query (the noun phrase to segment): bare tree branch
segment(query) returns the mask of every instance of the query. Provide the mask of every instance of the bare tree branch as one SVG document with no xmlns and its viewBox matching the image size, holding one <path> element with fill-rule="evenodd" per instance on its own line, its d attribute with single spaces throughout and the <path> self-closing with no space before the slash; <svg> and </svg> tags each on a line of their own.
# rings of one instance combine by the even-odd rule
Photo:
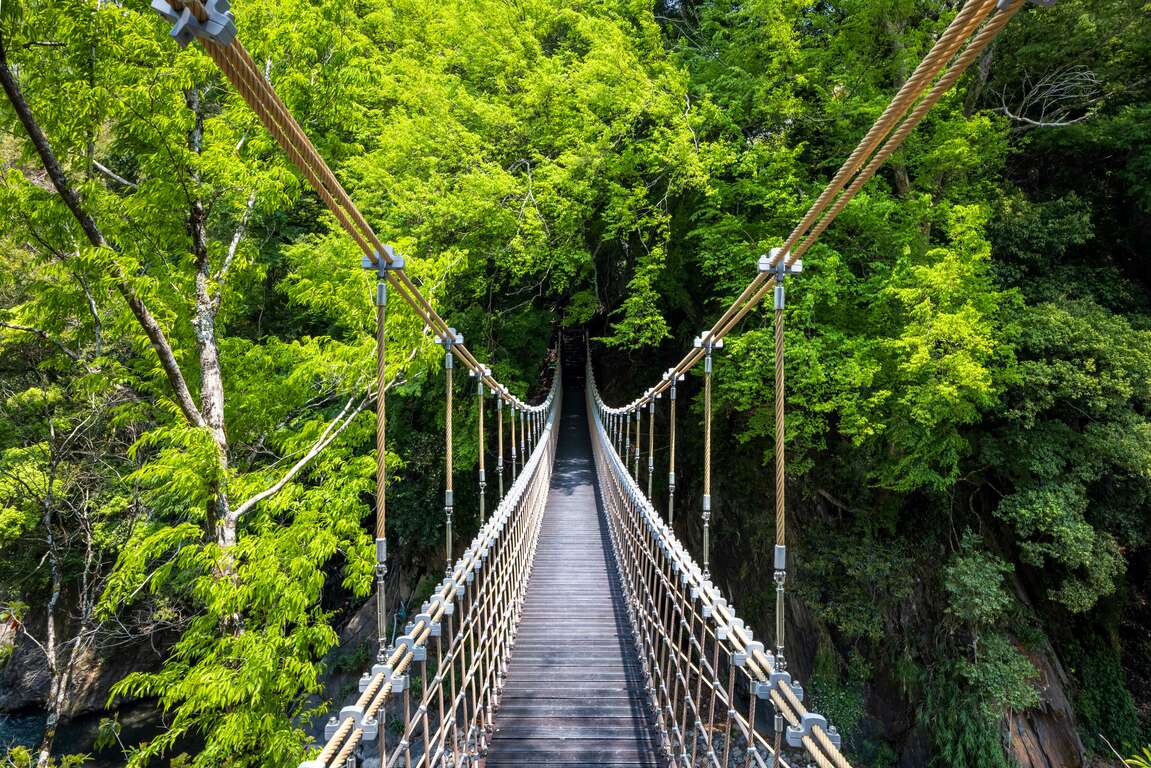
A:
<svg viewBox="0 0 1151 768">
<path fill-rule="evenodd" d="M 237 520 L 255 505 L 279 492 L 301 471 L 343 432 L 353 419 L 377 398 L 369 388 L 362 400 L 353 409 L 354 395 L 349 397 L 340 413 L 331 421 L 305 454 L 272 485 L 256 494 L 236 507 L 231 514 Z M 390 379 L 385 387 L 385 393 L 401 380 L 398 373 Z M 418 353 L 419 345 L 415 345 L 409 353 L 405 362 L 410 363 Z"/>
<path fill-rule="evenodd" d="M 116 173 L 98 161 L 93 160 L 93 166 L 102 173 L 107 176 L 112 180 L 121 185 L 133 189 L 137 189 L 139 185 L 130 181 Z"/>
<path fill-rule="evenodd" d="M 68 348 L 61 342 L 54 338 L 45 331 L 38 328 L 12 323 L 5 321 L 0 321 L 0 327 L 8 328 L 12 330 L 29 333 L 39 337 L 56 347 L 67 356 L 74 361 L 80 361 L 80 355 L 76 352 Z"/>
<path fill-rule="evenodd" d="M 255 191 L 251 191 L 247 200 L 245 210 L 234 233 L 224 260 L 220 269 L 217 273 L 215 279 L 217 283 L 215 301 L 218 306 L 222 294 L 223 286 L 244 235 L 253 210 L 256 199 Z"/>
<path fill-rule="evenodd" d="M 1026 128 L 1067 126 L 1083 121 L 1094 115 L 1103 97 L 1102 83 L 1093 71 L 1082 65 L 1070 65 L 1051 70 L 1035 80 L 1026 72 L 1015 93 L 1009 94 L 1006 87 L 1000 91 L 1000 106 L 995 109 Z"/>
<path fill-rule="evenodd" d="M 371 399 L 366 396 L 353 408 L 355 394 L 345 404 L 339 415 L 328 424 L 322 434 L 300 460 L 299 460 L 272 485 L 256 494 L 232 510 L 230 514 L 233 520 L 237 520 L 258 503 L 276 494 L 331 443 L 351 422 L 364 408 Z"/>
</svg>

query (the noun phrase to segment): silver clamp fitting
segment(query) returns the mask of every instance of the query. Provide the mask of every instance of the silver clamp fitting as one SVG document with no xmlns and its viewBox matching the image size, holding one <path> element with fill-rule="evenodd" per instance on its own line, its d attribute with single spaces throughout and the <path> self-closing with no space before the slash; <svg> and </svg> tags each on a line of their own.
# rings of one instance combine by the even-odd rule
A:
<svg viewBox="0 0 1151 768">
<path fill-rule="evenodd" d="M 359 681 L 358 687 L 360 694 L 369 688 L 373 679 L 378 675 L 382 675 L 385 683 L 390 680 L 393 672 L 392 667 L 386 664 L 378 663 L 373 665 L 370 672 L 364 672 Z"/>
<path fill-rule="evenodd" d="M 803 747 L 803 738 L 812 735 L 814 728 L 818 727 L 823 730 L 833 745 L 838 749 L 841 745 L 841 736 L 834 727 L 829 726 L 825 717 L 816 713 L 808 712 L 802 715 L 799 726 L 788 726 L 785 733 L 786 743 L 792 747 Z"/>
<path fill-rule="evenodd" d="M 677 395 L 676 388 L 676 382 L 684 380 L 684 374 L 676 372 L 676 367 L 671 367 L 662 376 L 662 380 L 670 382 L 669 395 L 670 400 L 676 400 Z"/>
<path fill-rule="evenodd" d="M 374 718 L 366 718 L 362 707 L 354 705 L 349 705 L 341 709 L 337 718 L 329 721 L 325 728 L 325 740 L 330 740 L 338 729 L 340 724 L 349 718 L 353 720 L 353 728 L 359 728 L 362 732 L 362 737 L 365 742 L 375 739 L 378 734 L 378 721 Z"/>
<path fill-rule="evenodd" d="M 708 374 L 712 373 L 712 362 L 711 358 L 713 350 L 723 348 L 724 343 L 722 338 L 713 340 L 711 337 L 711 331 L 705 331 L 693 340 L 693 347 L 698 348 L 703 348 L 705 351 L 705 367 L 704 372 Z"/>
<path fill-rule="evenodd" d="M 795 260 L 789 267 L 787 263 L 790 252 L 781 254 L 781 248 L 772 248 L 768 255 L 760 255 L 757 264 L 759 273 L 774 273 L 776 278 L 775 291 L 775 310 L 783 310 L 785 302 L 785 291 L 784 284 L 786 276 L 802 272 L 803 266 L 802 260 Z"/>
<path fill-rule="evenodd" d="M 781 689 L 779 694 L 784 695 L 781 688 L 786 685 L 798 701 L 802 702 L 804 697 L 804 691 L 801 684 L 792 680 L 790 673 L 782 671 L 775 667 L 774 656 L 768 652 L 767 655 L 772 664 L 773 668 L 767 681 L 755 681 L 754 686 L 754 691 L 757 697 L 762 700 L 770 699 L 771 693 L 777 689 Z"/>
<path fill-rule="evenodd" d="M 397 647 L 404 646 L 406 650 L 412 652 L 412 660 L 415 662 L 423 662 L 427 660 L 427 647 L 424 645 L 416 645 L 415 640 L 411 635 L 404 635 L 396 639 Z M 425 613 L 416 618 L 423 618 L 431 625 L 430 618 Z"/>
<path fill-rule="evenodd" d="M 171 35 L 183 49 L 196 37 L 212 41 L 223 46 L 229 45 L 234 41 L 237 31 L 229 0 L 205 0 L 202 4 L 206 17 L 203 21 L 199 20 L 187 6 L 180 11 L 174 10 L 167 0 L 152 0 L 151 7 L 174 25 Z"/>
<path fill-rule="evenodd" d="M 403 269 L 405 265 L 404 257 L 400 254 L 390 245 L 385 245 L 383 253 L 373 252 L 372 256 L 364 255 L 361 260 L 362 268 L 377 272 L 378 280 L 375 301 L 377 306 L 384 307 L 387 303 L 387 271 Z"/>
<path fill-rule="evenodd" d="M 441 636 L 441 623 L 438 621 L 433 621 L 430 615 L 430 611 L 416 615 L 415 620 L 417 623 L 422 620 L 423 620 L 429 628 L 429 637 L 437 637 Z"/>
<path fill-rule="evenodd" d="M 464 337 L 462 333 L 458 333 L 454 328 L 449 327 L 446 332 L 446 336 L 436 338 L 436 343 L 444 346 L 445 350 L 445 368 L 454 368 L 452 350 L 452 346 L 456 344 L 464 344 Z"/>
<path fill-rule="evenodd" d="M 469 370 L 469 377 L 477 378 L 477 391 L 481 398 L 484 394 L 484 383 L 485 377 L 490 376 L 492 370 L 487 366 L 481 365 L 478 370 Z"/>
<path fill-rule="evenodd" d="M 732 655 L 732 664 L 741 668 L 745 666 L 749 658 L 752 658 L 757 652 L 762 653 L 764 649 L 763 644 L 755 640 L 747 643 L 742 651 L 735 651 Z"/>
</svg>

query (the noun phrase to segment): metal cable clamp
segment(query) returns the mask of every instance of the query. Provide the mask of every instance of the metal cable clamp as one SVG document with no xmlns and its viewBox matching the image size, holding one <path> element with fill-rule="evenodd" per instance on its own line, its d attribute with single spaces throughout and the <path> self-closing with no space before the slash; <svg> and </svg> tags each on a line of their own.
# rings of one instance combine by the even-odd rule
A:
<svg viewBox="0 0 1151 768">
<path fill-rule="evenodd" d="M 174 25 L 170 34 L 183 49 L 196 37 L 212 41 L 225 47 L 234 41 L 237 31 L 229 0 L 205 0 L 199 5 L 205 16 L 203 20 L 199 19 L 188 3 L 179 12 L 166 0 L 152 0 L 151 7 Z"/>
<path fill-rule="evenodd" d="M 808 712 L 802 715 L 799 726 L 787 726 L 785 733 L 785 739 L 790 747 L 802 747 L 804 737 L 811 736 L 814 728 L 818 727 L 823 730 L 831 743 L 838 749 L 841 745 L 842 739 L 836 728 L 829 725 L 825 717 L 816 713 Z"/>
</svg>

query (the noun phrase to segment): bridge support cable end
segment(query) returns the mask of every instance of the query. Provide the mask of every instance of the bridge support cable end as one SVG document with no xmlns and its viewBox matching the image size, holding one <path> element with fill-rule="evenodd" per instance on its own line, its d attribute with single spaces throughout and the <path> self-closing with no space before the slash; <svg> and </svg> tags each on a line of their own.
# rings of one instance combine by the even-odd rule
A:
<svg viewBox="0 0 1151 768">
<path fill-rule="evenodd" d="M 237 31 L 229 0 L 152 0 L 151 7 L 167 20 L 173 24 L 171 35 L 182 49 L 198 37 L 224 46 L 230 45 L 235 39 Z"/>
</svg>

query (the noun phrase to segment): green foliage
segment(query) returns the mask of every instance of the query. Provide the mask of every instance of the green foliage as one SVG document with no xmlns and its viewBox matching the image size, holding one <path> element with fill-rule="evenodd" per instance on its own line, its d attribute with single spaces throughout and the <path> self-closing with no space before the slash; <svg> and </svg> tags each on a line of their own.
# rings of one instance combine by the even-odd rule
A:
<svg viewBox="0 0 1151 768">
<path fill-rule="evenodd" d="M 2 756 L 4 761 L 4 768 L 48 768 L 82 768 L 90 759 L 88 755 L 66 755 L 58 758 L 50 757 L 47 763 L 39 763 L 35 756 L 28 749 L 21 747 L 15 747 L 10 749 Z"/>
<path fill-rule="evenodd" d="M 945 612 L 956 623 L 967 623 L 979 628 L 992 625 L 1000 619 L 1011 604 L 1011 597 L 1004 588 L 1003 577 L 1013 571 L 1012 565 L 977 548 L 978 540 L 972 532 L 966 531 L 963 538 L 960 552 L 943 571 L 944 587 L 950 597 Z"/>
<path fill-rule="evenodd" d="M 1140 752 L 1124 759 L 1124 763 L 1131 768 L 1151 768 L 1151 747 L 1144 747 Z"/>
<path fill-rule="evenodd" d="M 1144 597 L 1127 580 L 1127 559 L 1151 544 L 1151 306 L 1143 268 L 1151 218 L 1151 48 L 1148 21 L 1122 0 L 1064 0 L 1019 14 L 981 67 L 950 92 L 808 255 L 804 273 L 787 285 L 787 434 L 774 435 L 771 315 L 756 310 L 729 337 L 715 369 L 716 418 L 727 440 L 716 532 L 752 615 L 767 612 L 761 557 L 770 545 L 764 466 L 786 448 L 798 565 L 795 591 L 825 632 L 811 690 L 844 729 L 864 731 L 870 697 L 891 677 L 933 735 L 933 765 L 1003 767 L 1002 718 L 1038 704 L 1032 657 L 1069 629 L 1116 622 Z M 185 736 L 205 745 L 186 765 L 293 765 L 304 752 L 304 723 L 342 619 L 372 588 L 374 281 L 337 225 L 197 44 L 180 51 L 148 8 L 107 3 L 0 0 L 0 32 L 31 108 L 110 246 L 92 249 L 54 191 L 9 107 L 0 108 L 0 377 L 0 597 L 9 612 L 45 604 L 47 534 L 89 530 L 98 555 L 99 620 L 165 628 L 165 667 L 120 681 L 115 698 L 157 697 L 171 727 L 147 744 L 129 745 L 133 765 L 161 762 Z M 847 0 L 837 4 L 715 0 L 690 4 L 474 2 L 252 0 L 236 7 L 242 39 L 379 232 L 406 253 L 412 277 L 520 396 L 531 391 L 555 326 L 588 327 L 615 358 L 610 385 L 632 396 L 643 369 L 659 370 L 744 287 L 759 253 L 778 244 L 956 12 L 952 4 Z M 390 548 L 418 603 L 436 579 L 426 566 L 440 544 L 442 467 L 440 350 L 394 297 L 388 313 Z M 213 331 L 225 387 L 223 436 L 185 420 L 147 337 L 123 300 L 117 274 L 150 306 L 199 399 L 204 328 L 193 327 L 198 287 L 220 292 Z M 1076 704 L 1089 745 L 1095 729 L 1134 749 L 1140 728 L 1120 653 L 1058 648 L 1080 681 Z M 1069 126 L 1039 129 L 1006 115 L 1028 78 L 1075 64 L 1099 80 L 1098 100 L 1073 106 Z M 456 469 L 462 478 L 476 463 L 474 403 L 458 396 Z M 66 595 L 84 581 L 84 545 L 63 536 Z M 206 270 L 199 268 L 188 225 L 197 200 L 205 210 Z M 895 764 L 899 734 L 890 746 L 852 742 L 874 764 Z M 334 438 L 291 478 L 285 471 L 337 428 Z M 234 545 L 222 546 L 219 523 L 239 509 Z M 42 501 L 51 486 L 62 507 L 46 524 Z M 461 492 L 460 539 L 477 524 Z"/>
<path fill-rule="evenodd" d="M 1005 755 L 997 720 L 988 720 L 982 704 L 977 697 L 965 692 L 951 681 L 946 679 L 931 683 L 926 689 L 919 715 L 920 722 L 931 731 L 934 750 L 932 765 L 953 768 L 1011 768 L 1012 764 Z"/>
<path fill-rule="evenodd" d="M 1136 748 L 1145 736 L 1144 724 L 1140 722 L 1136 703 L 1127 687 L 1125 674 L 1116 648 L 1110 643 L 1096 636 L 1089 636 L 1069 647 L 1074 665 L 1073 670 L 1082 690 L 1075 702 L 1075 711 L 1080 723 L 1080 731 L 1085 745 L 1091 752 L 1102 755 L 1111 755 L 1108 743 L 1125 752 Z"/>
<path fill-rule="evenodd" d="M 811 676 L 808 683 L 812 702 L 808 706 L 824 715 L 846 738 L 849 746 L 853 746 L 860 723 L 866 715 L 865 698 L 865 685 L 873 675 L 870 666 L 857 651 L 849 655 L 844 669 L 840 670 L 838 655 L 825 643 L 821 643 L 817 652 Z"/>
</svg>

